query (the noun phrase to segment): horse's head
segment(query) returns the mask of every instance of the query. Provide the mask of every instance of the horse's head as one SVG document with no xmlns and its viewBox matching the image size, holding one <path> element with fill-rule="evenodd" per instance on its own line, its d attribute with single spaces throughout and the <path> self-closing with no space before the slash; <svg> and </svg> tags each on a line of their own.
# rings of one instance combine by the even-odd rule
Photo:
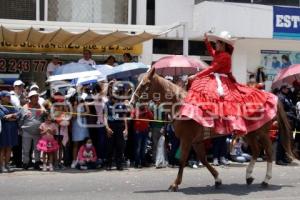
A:
<svg viewBox="0 0 300 200">
<path fill-rule="evenodd" d="M 139 83 L 136 89 L 132 95 L 130 102 L 131 104 L 135 104 L 137 102 L 141 102 L 139 103 L 146 102 L 147 102 L 154 99 L 156 101 L 154 93 L 156 93 L 158 90 L 155 78 L 157 76 L 155 72 L 155 68 L 152 68 L 148 73 L 140 77 Z"/>
</svg>

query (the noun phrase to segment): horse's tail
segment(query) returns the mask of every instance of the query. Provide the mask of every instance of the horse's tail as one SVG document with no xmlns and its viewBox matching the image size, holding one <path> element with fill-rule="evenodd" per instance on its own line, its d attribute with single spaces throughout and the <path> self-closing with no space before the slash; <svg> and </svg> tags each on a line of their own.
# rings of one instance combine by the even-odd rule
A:
<svg viewBox="0 0 300 200">
<path fill-rule="evenodd" d="M 277 115 L 278 127 L 279 133 L 281 137 L 281 143 L 286 152 L 287 156 L 291 159 L 295 158 L 295 157 L 292 151 L 292 129 L 286 114 L 282 104 L 279 100 L 277 106 Z"/>
</svg>

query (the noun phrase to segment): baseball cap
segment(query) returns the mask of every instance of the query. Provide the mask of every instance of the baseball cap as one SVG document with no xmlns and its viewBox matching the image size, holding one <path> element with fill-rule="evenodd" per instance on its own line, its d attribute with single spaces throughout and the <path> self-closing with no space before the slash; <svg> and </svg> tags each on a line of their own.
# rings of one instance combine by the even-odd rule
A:
<svg viewBox="0 0 300 200">
<path fill-rule="evenodd" d="M 37 84 L 33 84 L 30 88 L 30 91 L 34 89 L 34 88 L 39 89 L 39 86 Z"/>
<path fill-rule="evenodd" d="M 3 91 L 1 91 L 0 94 L 0 98 L 4 97 L 8 97 L 11 96 L 10 92 L 9 92 L 5 90 Z"/>
<path fill-rule="evenodd" d="M 13 84 L 13 86 L 15 86 L 26 85 L 20 80 L 16 80 Z"/>
<path fill-rule="evenodd" d="M 28 95 L 28 98 L 33 97 L 31 96 L 39 95 L 39 93 L 37 91 L 33 90 L 34 91 L 30 91 Z"/>
</svg>

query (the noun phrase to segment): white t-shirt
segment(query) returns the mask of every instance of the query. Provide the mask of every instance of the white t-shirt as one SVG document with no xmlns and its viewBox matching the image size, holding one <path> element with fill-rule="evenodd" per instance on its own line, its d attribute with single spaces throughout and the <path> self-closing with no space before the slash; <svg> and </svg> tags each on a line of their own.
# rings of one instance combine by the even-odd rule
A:
<svg viewBox="0 0 300 200">
<path fill-rule="evenodd" d="M 95 61 L 91 59 L 87 60 L 86 60 L 83 58 L 79 60 L 78 63 L 82 64 L 95 65 L 96 65 Z"/>
<path fill-rule="evenodd" d="M 53 62 L 50 62 L 47 67 L 47 77 L 49 77 L 51 72 L 52 72 L 60 66 L 60 64 L 55 65 Z"/>
<path fill-rule="evenodd" d="M 42 107 L 45 101 L 45 99 L 41 97 L 40 96 L 38 102 Z"/>
<path fill-rule="evenodd" d="M 12 95 L 11 96 L 11 102 L 14 106 L 19 108 L 20 106 L 21 108 L 20 100 L 18 96 L 14 94 Z"/>
</svg>

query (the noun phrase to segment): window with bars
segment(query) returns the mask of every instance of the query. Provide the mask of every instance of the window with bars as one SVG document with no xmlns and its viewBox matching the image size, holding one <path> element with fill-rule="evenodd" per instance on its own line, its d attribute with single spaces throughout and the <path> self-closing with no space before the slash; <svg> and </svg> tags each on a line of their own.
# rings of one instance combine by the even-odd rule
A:
<svg viewBox="0 0 300 200">
<path fill-rule="evenodd" d="M 204 1 L 208 1 L 223 2 L 243 3 L 253 3 L 257 4 L 272 5 L 277 5 L 294 6 L 300 6 L 300 1 L 298 0 L 195 0 L 195 4 L 198 4 Z"/>
</svg>

